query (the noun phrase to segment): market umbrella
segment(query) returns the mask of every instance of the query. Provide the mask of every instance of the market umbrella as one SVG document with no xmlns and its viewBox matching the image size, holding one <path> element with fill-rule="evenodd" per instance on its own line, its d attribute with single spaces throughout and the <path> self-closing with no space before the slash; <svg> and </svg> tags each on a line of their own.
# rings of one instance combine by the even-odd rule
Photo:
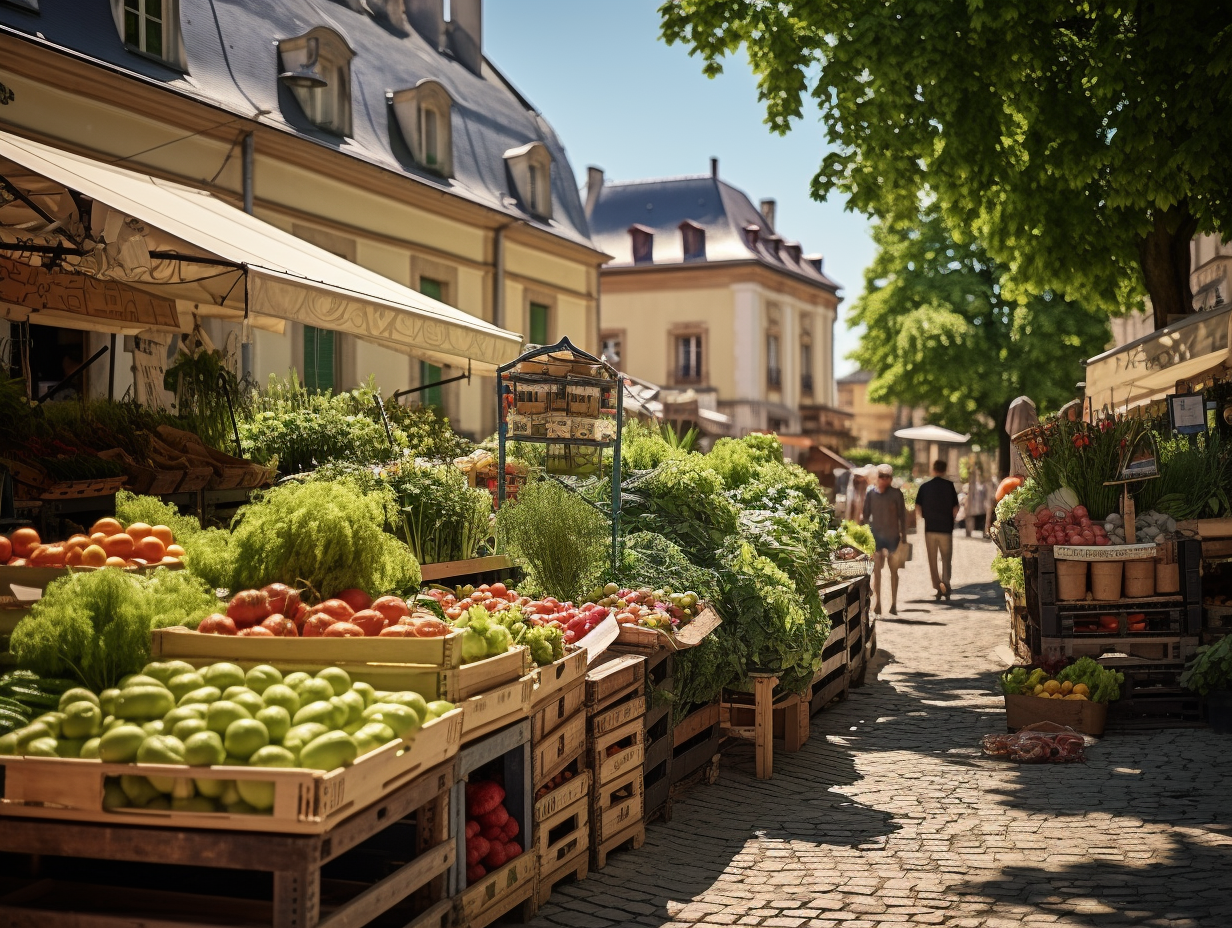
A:
<svg viewBox="0 0 1232 928">
<path fill-rule="evenodd" d="M 925 425 L 900 429 L 894 432 L 895 437 L 907 440 L 928 442 L 930 463 L 938 457 L 938 445 L 947 443 L 964 444 L 971 436 L 933 425 Z"/>
</svg>

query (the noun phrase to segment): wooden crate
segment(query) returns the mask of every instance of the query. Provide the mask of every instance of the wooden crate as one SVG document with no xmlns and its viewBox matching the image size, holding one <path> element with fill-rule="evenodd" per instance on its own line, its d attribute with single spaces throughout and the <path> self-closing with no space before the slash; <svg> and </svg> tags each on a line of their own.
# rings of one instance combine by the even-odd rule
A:
<svg viewBox="0 0 1232 928">
<path fill-rule="evenodd" d="M 451 760 L 398 787 L 381 801 L 356 812 L 325 833 L 313 835 L 265 834 L 48 821 L 8 820 L 0 830 L 0 854 L 29 856 L 31 862 L 53 857 L 65 864 L 98 860 L 127 870 L 136 885 L 113 887 L 47 879 L 37 880 L 0 899 L 0 924 L 48 928 L 63 928 L 67 925 L 118 928 L 145 926 L 196 928 L 262 924 L 278 928 L 306 928 L 365 924 L 397 905 L 400 915 L 410 900 L 413 908 L 398 924 L 422 911 L 410 924 L 427 928 L 441 928 L 429 918 L 451 908 L 453 900 L 443 899 L 443 876 L 453 864 L 457 847 L 449 831 L 448 798 L 456 776 L 456 763 Z M 329 907 L 322 897 L 321 867 L 394 827 L 408 824 L 413 815 L 414 840 L 399 844 L 401 866 L 341 905 Z M 265 900 L 164 891 L 168 866 L 272 872 L 272 896 Z M 147 872 L 140 869 L 147 863 L 161 865 Z M 16 867 L 9 868 L 10 878 L 18 875 Z M 215 878 L 210 885 L 226 885 Z"/>
<path fill-rule="evenodd" d="M 468 928 L 483 928 L 516 907 L 525 906 L 524 913 L 528 916 L 532 907 L 535 887 L 535 857 L 533 853 L 524 852 L 516 858 L 461 892 L 460 903 L 464 925 Z"/>
<path fill-rule="evenodd" d="M 694 647 L 722 623 L 720 616 L 709 605 L 702 605 L 701 610 L 692 621 L 673 633 L 658 629 L 651 629 L 632 624 L 621 624 L 615 646 L 617 650 L 648 654 L 663 651 L 674 652 Z"/>
<path fill-rule="evenodd" d="M 673 756 L 671 767 L 672 799 L 681 792 L 675 787 L 692 781 L 700 770 L 710 770 L 705 779 L 712 784 L 717 777 L 719 749 L 723 737 L 719 705 L 715 703 L 696 710 L 678 723 L 673 732 Z"/>
<path fill-rule="evenodd" d="M 631 769 L 640 768 L 644 759 L 644 738 L 643 721 L 640 716 L 604 734 L 591 736 L 587 745 L 589 767 L 594 774 L 596 787 L 605 785 Z M 610 748 L 619 748 L 613 753 L 609 753 Z"/>
<path fill-rule="evenodd" d="M 442 580 L 492 572 L 508 570 L 514 567 L 512 559 L 506 555 L 494 555 L 447 562 L 421 564 L 421 578 L 424 583 L 437 583 Z"/>
<path fill-rule="evenodd" d="M 535 710 L 555 699 L 564 691 L 581 684 L 582 690 L 581 700 L 585 703 L 585 689 L 584 680 L 587 670 L 588 652 L 584 649 L 567 646 L 567 652 L 562 659 L 536 669 L 536 682 L 532 705 Z"/>
<path fill-rule="evenodd" d="M 632 720 L 642 718 L 646 712 L 646 697 L 639 692 L 627 694 L 622 700 L 592 714 L 588 715 L 588 730 L 591 736 L 604 735 L 613 730 L 625 725 Z"/>
<path fill-rule="evenodd" d="M 360 758 L 351 766 L 327 772 L 297 768 L 191 767 L 180 765 L 103 763 L 98 760 L 0 756 L 3 773 L 0 815 L 169 828 L 319 834 L 458 753 L 462 737 L 462 712 L 456 709 L 421 727 L 412 743 L 394 742 Z M 256 815 L 127 809 L 104 811 L 102 804 L 106 778 L 124 775 L 273 782 L 275 786 L 274 806 L 270 815 Z"/>
<path fill-rule="evenodd" d="M 520 720 L 528 718 L 533 690 L 533 674 L 528 674 L 519 679 L 471 697 L 460 703 L 464 712 L 463 743 L 469 743 Z"/>
<path fill-rule="evenodd" d="M 1040 639 L 1042 655 L 1046 658 L 1061 657 L 1079 658 L 1085 655 L 1098 659 L 1101 655 L 1115 653 L 1146 661 L 1186 661 L 1195 653 L 1199 643 L 1199 636 L 1158 636 L 1143 634 L 1054 638 L 1045 636 Z"/>
<path fill-rule="evenodd" d="M 532 741 L 538 741 L 577 715 L 586 718 L 585 705 L 585 680 L 578 679 L 566 690 L 556 690 L 550 699 L 536 699 L 532 696 Z"/>
<path fill-rule="evenodd" d="M 1174 661 L 1143 661 L 1130 658 L 1105 658 L 1099 663 L 1123 673 L 1125 678 L 1120 698 L 1108 705 L 1107 729 L 1111 731 L 1124 731 L 1198 727 L 1203 725 L 1203 701 L 1200 696 L 1179 686 L 1179 676 L 1184 664 Z"/>
<path fill-rule="evenodd" d="M 847 631 L 841 626 L 836 626 L 832 630 L 822 652 L 823 661 L 813 680 L 809 696 L 809 713 L 814 714 L 836 699 L 846 698 L 850 679 L 850 673 L 848 668 L 849 654 L 847 646 Z"/>
<path fill-rule="evenodd" d="M 588 769 L 582 768 L 576 775 L 555 789 L 541 797 L 534 800 L 533 815 L 534 821 L 538 823 L 582 798 L 590 799 L 592 775 Z"/>
<path fill-rule="evenodd" d="M 1083 733 L 1098 736 L 1104 733 L 1108 709 L 1108 704 L 1079 700 L 1045 699 L 1037 696 L 1015 695 L 1005 695 L 1007 731 L 1016 731 L 1028 725 L 1043 721 L 1055 722 Z"/>
<path fill-rule="evenodd" d="M 532 784 L 536 789 L 560 772 L 572 761 L 581 755 L 586 748 L 587 740 L 586 717 L 584 713 L 578 712 L 557 729 L 538 741 L 534 739 L 532 727 Z"/>
<path fill-rule="evenodd" d="M 555 885 L 562 880 L 572 877 L 580 881 L 588 876 L 590 841 L 590 829 L 589 825 L 590 803 L 588 797 L 582 797 L 573 803 L 536 824 L 536 842 L 537 886 L 535 900 L 536 910 L 546 903 Z"/>
<path fill-rule="evenodd" d="M 595 783 L 592 801 L 591 832 L 594 837 L 591 844 L 598 844 L 626 830 L 632 822 L 643 823 L 644 795 L 643 773 L 640 767 L 636 767 L 603 784 Z"/>
<path fill-rule="evenodd" d="M 640 691 L 644 684 L 645 674 L 645 659 L 637 655 L 628 654 L 615 657 L 611 660 L 590 669 L 587 674 L 587 705 L 592 714 L 632 692 Z"/>
</svg>

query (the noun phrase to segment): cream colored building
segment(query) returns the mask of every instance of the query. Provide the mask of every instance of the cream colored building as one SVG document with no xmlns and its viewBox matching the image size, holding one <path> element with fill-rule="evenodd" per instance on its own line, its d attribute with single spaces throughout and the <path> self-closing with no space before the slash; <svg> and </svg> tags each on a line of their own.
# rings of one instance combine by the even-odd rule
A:
<svg viewBox="0 0 1232 928">
<path fill-rule="evenodd" d="M 442 0 L 376 0 L 328 3 L 292 0 L 10 0 L 0 3 L 0 130 L 120 167 L 203 189 L 306 241 L 397 282 L 539 343 L 568 336 L 581 347 L 598 351 L 598 270 L 606 256 L 594 246 L 565 151 L 544 119 L 482 55 L 482 0 L 453 0 L 447 22 Z M 321 388 L 349 389 L 373 374 L 386 394 L 465 372 L 465 366 L 441 367 L 338 332 L 293 323 L 253 334 L 250 371 L 259 381 L 292 368 Z M 442 404 L 460 430 L 482 437 L 495 428 L 494 384 L 490 377 L 475 377 L 422 395 Z M 60 329 L 41 340 L 83 358 L 105 343 L 106 336 Z M 240 325 L 202 315 L 201 328 L 240 365 Z M 115 393 L 122 396 L 131 382 L 128 357 L 118 365 Z M 105 379 L 90 371 L 88 393 L 106 395 Z M 181 312 L 183 326 L 191 329 L 192 315 Z M 57 357 L 40 360 L 55 372 Z"/>
<path fill-rule="evenodd" d="M 762 430 L 799 434 L 811 409 L 834 406 L 833 333 L 839 300 L 837 284 L 824 275 L 820 256 L 805 256 L 799 243 L 785 240 L 775 229 L 774 202 L 766 199 L 757 210 L 744 193 L 719 179 L 716 160 L 709 175 L 612 183 L 597 168 L 590 168 L 585 196 L 586 212 L 596 246 L 614 257 L 602 270 L 601 333 L 603 351 L 612 363 L 634 376 L 668 388 L 712 395 L 718 411 L 730 417 L 733 435 Z"/>
</svg>

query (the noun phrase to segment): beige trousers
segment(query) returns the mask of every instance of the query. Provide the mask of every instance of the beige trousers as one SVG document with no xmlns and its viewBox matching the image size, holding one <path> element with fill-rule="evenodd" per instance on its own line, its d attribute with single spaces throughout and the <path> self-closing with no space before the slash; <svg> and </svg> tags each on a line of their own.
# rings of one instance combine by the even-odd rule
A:
<svg viewBox="0 0 1232 928">
<path fill-rule="evenodd" d="M 933 532 L 925 532 L 926 550 L 932 585 L 937 592 L 942 592 L 942 583 L 947 592 L 950 588 L 952 555 L 953 547 L 953 538 L 951 533 Z"/>
<path fill-rule="evenodd" d="M 883 566 L 888 568 L 890 572 L 891 600 L 891 608 L 896 609 L 898 585 L 899 580 L 898 573 L 899 569 L 896 565 L 894 559 L 885 548 L 876 550 L 874 557 L 873 590 L 874 598 L 873 609 L 874 613 L 880 615 L 882 611 L 881 605 L 882 575 Z"/>
</svg>

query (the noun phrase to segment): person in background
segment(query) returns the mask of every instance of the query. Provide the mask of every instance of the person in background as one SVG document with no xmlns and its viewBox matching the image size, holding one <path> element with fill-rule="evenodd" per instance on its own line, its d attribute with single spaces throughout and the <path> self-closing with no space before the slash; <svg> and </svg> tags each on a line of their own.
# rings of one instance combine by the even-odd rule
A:
<svg viewBox="0 0 1232 928">
<path fill-rule="evenodd" d="M 850 473 L 844 515 L 845 520 L 858 522 L 862 521 L 863 507 L 868 488 L 867 467 L 854 468 Z"/>
<path fill-rule="evenodd" d="M 950 586 L 954 528 L 959 509 L 959 498 L 953 483 L 945 476 L 948 464 L 943 460 L 936 460 L 932 469 L 933 477 L 921 486 L 917 494 L 916 509 L 924 516 L 926 549 L 932 584 L 936 593 L 935 598 L 949 600 L 951 592 Z M 969 512 L 972 503 L 971 494 L 967 500 Z M 977 481 L 973 476 L 972 485 L 976 485 Z"/>
<path fill-rule="evenodd" d="M 875 484 L 867 491 L 862 512 L 861 522 L 870 526 L 875 542 L 873 588 L 875 613 L 881 614 L 882 567 L 888 562 L 890 570 L 891 600 L 890 615 L 897 615 L 897 597 L 899 564 L 893 557 L 899 545 L 907 541 L 907 516 L 905 502 L 902 491 L 892 486 L 893 468 L 888 463 L 877 466 Z"/>
</svg>

